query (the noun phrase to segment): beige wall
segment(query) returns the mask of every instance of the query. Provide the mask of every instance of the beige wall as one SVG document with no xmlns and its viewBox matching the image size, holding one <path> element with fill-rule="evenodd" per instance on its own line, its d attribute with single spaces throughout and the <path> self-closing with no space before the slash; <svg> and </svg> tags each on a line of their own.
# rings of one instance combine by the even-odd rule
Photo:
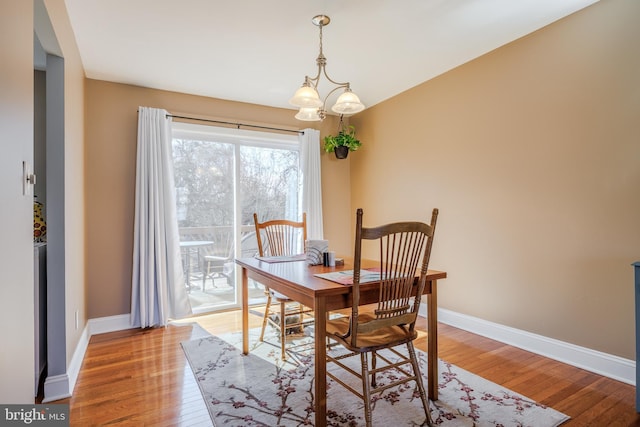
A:
<svg viewBox="0 0 640 427">
<path fill-rule="evenodd" d="M 174 114 L 233 121 L 294 129 L 300 129 L 308 126 L 294 119 L 295 111 L 241 103 L 94 80 L 87 80 L 86 87 L 87 116 L 86 131 L 86 158 L 87 260 L 88 318 L 95 318 L 130 313 L 133 233 L 137 122 L 137 110 L 139 106 L 163 108 Z M 349 203 L 349 176 L 349 162 L 336 160 L 323 153 L 322 160 L 324 217 L 325 236 L 334 246 L 349 245 L 350 223 L 331 220 L 348 215 Z M 336 121 L 332 117 L 321 124 L 321 135 L 336 128 Z"/>
<path fill-rule="evenodd" d="M 431 209 L 438 206 L 440 214 L 431 267 L 448 271 L 448 278 L 440 283 L 440 306 L 454 311 L 631 359 L 634 355 L 633 261 L 640 260 L 640 142 L 640 22 L 640 3 L 636 0 L 603 0 L 593 6 L 367 110 L 352 118 L 364 146 L 351 160 L 352 208 L 363 207 L 365 225 L 410 218 L 428 219 Z"/>
</svg>

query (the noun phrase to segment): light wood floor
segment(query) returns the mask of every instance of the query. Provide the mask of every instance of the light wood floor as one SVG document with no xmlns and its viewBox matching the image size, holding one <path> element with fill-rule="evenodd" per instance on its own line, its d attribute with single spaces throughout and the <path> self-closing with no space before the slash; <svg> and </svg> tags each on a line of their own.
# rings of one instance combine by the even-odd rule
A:
<svg viewBox="0 0 640 427">
<path fill-rule="evenodd" d="M 104 425 L 167 426 L 211 426 L 211 422 L 195 380 L 179 343 L 190 339 L 196 331 L 190 322 L 164 328 L 124 331 L 92 336 L 72 397 L 55 403 L 69 403 L 71 426 Z M 439 357 L 447 361 L 573 417 L 562 427 L 589 426 L 640 426 L 640 417 L 635 410 L 635 388 L 631 386 L 482 337 L 445 325 L 439 324 Z M 229 312 L 193 318 L 212 335 L 241 330 L 240 312 Z M 261 325 L 259 316 L 250 316 L 253 328 Z M 419 338 L 416 344 L 419 348 L 426 348 L 426 338 Z"/>
</svg>

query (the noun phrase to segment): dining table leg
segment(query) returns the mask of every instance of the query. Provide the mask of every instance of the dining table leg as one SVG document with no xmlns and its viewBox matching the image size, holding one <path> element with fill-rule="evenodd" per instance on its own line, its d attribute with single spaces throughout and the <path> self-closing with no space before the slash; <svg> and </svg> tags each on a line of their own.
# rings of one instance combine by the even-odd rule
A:
<svg viewBox="0 0 640 427">
<path fill-rule="evenodd" d="M 327 383 L 326 378 L 326 319 L 327 315 L 326 310 L 326 302 L 324 297 L 317 297 L 314 302 L 315 329 L 314 333 L 315 357 L 315 427 L 326 427 L 326 416 L 327 411 L 326 386 Z"/>
<path fill-rule="evenodd" d="M 249 317 L 248 294 L 248 274 L 247 270 L 243 266 L 242 271 L 242 283 L 241 294 L 242 316 L 242 351 L 246 356 L 249 352 Z"/>
<path fill-rule="evenodd" d="M 431 292 L 427 296 L 427 312 L 428 334 L 427 354 L 428 386 L 428 398 L 433 401 L 438 400 L 438 353 L 437 330 L 437 281 L 433 279 L 430 283 Z"/>
</svg>

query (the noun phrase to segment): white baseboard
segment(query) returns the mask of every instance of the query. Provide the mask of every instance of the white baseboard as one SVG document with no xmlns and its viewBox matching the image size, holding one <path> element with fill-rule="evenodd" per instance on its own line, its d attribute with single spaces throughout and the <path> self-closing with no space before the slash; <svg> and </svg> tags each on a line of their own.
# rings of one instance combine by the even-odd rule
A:
<svg viewBox="0 0 640 427">
<path fill-rule="evenodd" d="M 88 326 L 84 329 L 66 372 L 66 374 L 45 378 L 43 403 L 46 403 L 65 398 L 70 397 L 75 386 L 89 341 Z"/>
<path fill-rule="evenodd" d="M 635 375 L 636 365 L 635 361 L 539 335 L 448 310 L 438 308 L 438 321 L 494 340 L 498 341 L 577 367 L 635 386 Z M 422 303 L 420 314 L 426 316 L 426 306 Z"/>
<path fill-rule="evenodd" d="M 88 345 L 90 337 L 89 332 L 89 323 L 84 328 L 77 346 L 73 354 L 72 358 L 68 367 L 67 372 L 69 379 L 70 394 L 74 389 L 80 370 Z"/>
<path fill-rule="evenodd" d="M 105 333 L 131 329 L 135 327 L 131 325 L 130 319 L 132 315 L 128 314 L 124 314 L 120 315 L 117 315 L 106 317 L 91 319 L 88 320 L 89 332 L 89 336 Z"/>
<path fill-rule="evenodd" d="M 46 403 L 66 398 L 71 397 L 71 389 L 69 383 L 69 377 L 66 373 L 61 375 L 49 376 L 45 379 L 44 386 L 44 392 L 43 403 Z"/>
<path fill-rule="evenodd" d="M 70 397 L 75 386 L 89 341 L 88 331 L 88 327 L 84 328 L 69 365 L 65 374 L 54 376 L 48 376 L 45 380 L 43 394 L 43 403 L 46 403 Z"/>
</svg>

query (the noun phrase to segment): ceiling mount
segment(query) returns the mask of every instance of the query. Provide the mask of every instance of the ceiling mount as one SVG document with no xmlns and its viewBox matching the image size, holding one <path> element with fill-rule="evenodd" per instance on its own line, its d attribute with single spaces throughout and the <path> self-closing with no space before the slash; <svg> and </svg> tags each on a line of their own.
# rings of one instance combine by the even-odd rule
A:
<svg viewBox="0 0 640 427">
<path fill-rule="evenodd" d="M 312 18 L 312 23 L 317 26 L 320 27 L 328 25 L 330 23 L 330 19 L 328 16 L 324 15 L 317 15 Z"/>
</svg>

